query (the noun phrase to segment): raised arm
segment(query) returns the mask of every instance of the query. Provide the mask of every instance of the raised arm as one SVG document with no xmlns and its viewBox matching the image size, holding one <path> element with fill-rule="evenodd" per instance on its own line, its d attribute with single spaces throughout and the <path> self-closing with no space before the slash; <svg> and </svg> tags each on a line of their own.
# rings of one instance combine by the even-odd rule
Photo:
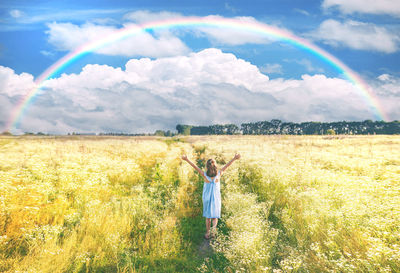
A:
<svg viewBox="0 0 400 273">
<path fill-rule="evenodd" d="M 203 171 L 192 162 L 188 159 L 186 155 L 184 155 L 183 154 L 182 159 L 188 162 L 196 171 L 200 173 L 203 178 L 206 180 L 204 181 L 208 181 L 203 172 Z"/>
<path fill-rule="evenodd" d="M 235 154 L 235 155 L 232 160 L 230 160 L 221 170 L 223 173 L 235 160 L 240 159 L 241 155 L 240 157 L 240 154 Z"/>
</svg>

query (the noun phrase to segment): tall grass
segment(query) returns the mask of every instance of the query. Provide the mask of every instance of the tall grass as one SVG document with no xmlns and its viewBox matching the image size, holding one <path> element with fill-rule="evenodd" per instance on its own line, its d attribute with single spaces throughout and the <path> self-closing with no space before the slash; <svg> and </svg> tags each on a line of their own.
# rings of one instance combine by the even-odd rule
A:
<svg viewBox="0 0 400 273">
<path fill-rule="evenodd" d="M 172 138 L 40 138 L 0 137 L 0 271 L 13 272 L 275 272 L 400 272 L 400 262 L 400 138 L 396 136 L 325 137 L 321 136 L 233 136 Z M 221 180 L 222 212 L 217 237 L 210 243 L 213 251 L 204 256 L 199 250 L 205 230 L 201 201 L 202 181 L 187 164 L 182 163 L 180 156 L 185 153 L 203 168 L 206 158 L 214 157 L 220 166 L 229 161 L 235 152 L 241 153 L 242 159 L 231 166 Z"/>
<path fill-rule="evenodd" d="M 230 261 L 234 270 L 288 272 L 400 272 L 400 241 L 399 237 L 400 179 L 399 148 L 400 141 L 398 137 L 359 137 L 353 138 L 293 137 L 277 136 L 252 143 L 252 138 L 229 141 L 229 149 L 236 149 L 247 156 L 247 160 L 239 166 L 227 184 L 232 183 L 240 188 L 233 191 L 235 195 L 232 209 L 231 197 L 225 198 L 225 207 L 227 211 L 227 223 L 243 214 L 247 216 L 231 226 L 227 241 L 224 237 L 220 242 L 228 246 L 220 249 Z M 218 139 L 208 145 L 216 154 L 228 152 Z M 254 237 L 258 238 L 256 241 L 265 246 L 263 250 L 254 252 L 247 250 Z M 268 208 L 266 218 L 262 212 L 255 213 L 259 206 Z M 238 232 L 247 239 L 238 245 Z M 248 194 L 257 196 L 257 202 L 249 200 Z M 250 254 L 250 257 L 242 256 L 242 252 Z M 253 237 L 248 237 L 249 230 Z M 253 250 L 259 249 L 254 245 Z"/>
<path fill-rule="evenodd" d="M 183 143 L 169 145 L 161 141 L 128 139 L 124 140 L 104 139 L 93 140 L 79 139 L 16 139 L 1 148 L 1 205 L 0 226 L 2 231 L 0 244 L 1 270 L 28 272 L 52 272 L 121 271 L 150 270 L 152 266 L 148 261 L 158 260 L 169 265 L 168 259 L 174 259 L 183 252 L 184 245 L 177 228 L 178 222 L 177 211 L 184 210 L 182 188 L 186 188 L 188 171 L 187 166 L 181 164 L 180 155 L 182 150 L 190 151 L 190 146 Z"/>
</svg>

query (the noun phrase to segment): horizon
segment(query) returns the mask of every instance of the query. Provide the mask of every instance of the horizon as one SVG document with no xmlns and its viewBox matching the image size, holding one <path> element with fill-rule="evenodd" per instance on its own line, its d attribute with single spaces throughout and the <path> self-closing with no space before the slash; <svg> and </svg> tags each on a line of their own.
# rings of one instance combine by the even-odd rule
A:
<svg viewBox="0 0 400 273">
<path fill-rule="evenodd" d="M 257 121 L 247 122 L 239 124 L 232 123 L 226 124 L 195 125 L 191 124 L 178 124 L 172 129 L 157 129 L 152 132 L 120 132 L 116 131 L 100 132 L 82 132 L 76 131 L 64 133 L 51 133 L 39 131 L 33 132 L 28 132 L 28 131 L 18 134 L 13 134 L 8 131 L 4 131 L 0 133 L 0 135 L 25 136 L 23 135 L 46 136 L 68 136 L 79 135 L 86 136 L 84 135 L 105 136 L 161 136 L 170 137 L 178 135 L 182 135 L 177 128 L 179 125 L 184 126 L 189 126 L 191 131 L 192 128 L 199 128 L 203 127 L 205 128 L 209 128 L 213 126 L 220 126 L 235 125 L 240 132 L 231 135 L 243 134 L 243 125 L 255 124 L 260 123 L 266 122 L 272 124 L 274 121 L 279 122 L 279 125 L 284 125 L 291 124 L 300 125 L 312 123 L 324 125 L 334 125 L 338 123 L 349 123 L 347 124 L 356 123 L 362 124 L 365 123 L 375 123 L 393 124 L 400 123 L 400 120 L 389 121 L 379 120 L 345 121 L 346 120 L 325 122 L 311 121 L 306 121 L 297 123 L 295 122 L 279 120 L 280 119 L 273 119 L 271 120 Z M 302 133 L 299 135 L 311 135 L 306 133 Z M 164 135 L 157 135 L 157 133 L 163 133 Z M 217 134 L 209 133 L 211 134 L 206 135 L 219 135 Z M 231 134 L 225 133 L 221 135 L 229 135 Z M 320 135 L 329 134 L 325 132 Z M 256 135 L 251 133 L 245 135 Z M 263 135 L 270 135 L 270 133 L 266 134 L 260 134 Z M 198 134 L 190 134 L 188 135 L 200 135 Z M 172 135 L 165 135 L 170 133 Z M 335 129 L 334 131 L 335 135 L 336 133 Z"/>
</svg>

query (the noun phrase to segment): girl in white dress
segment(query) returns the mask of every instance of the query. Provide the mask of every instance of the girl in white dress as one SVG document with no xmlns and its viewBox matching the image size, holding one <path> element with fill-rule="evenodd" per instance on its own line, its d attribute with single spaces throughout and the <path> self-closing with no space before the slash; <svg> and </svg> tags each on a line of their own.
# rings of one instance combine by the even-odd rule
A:
<svg viewBox="0 0 400 273">
<path fill-rule="evenodd" d="M 240 158 L 240 154 L 235 154 L 234 158 L 230 161 L 220 170 L 218 170 L 214 159 L 208 159 L 206 166 L 208 170 L 204 172 L 198 167 L 189 160 L 186 155 L 182 155 L 182 159 L 186 161 L 197 171 L 201 174 L 204 179 L 203 192 L 202 196 L 203 204 L 203 215 L 206 219 L 206 231 L 205 238 L 208 239 L 210 238 L 210 234 L 211 220 L 213 224 L 213 230 L 215 230 L 221 214 L 221 204 L 220 183 L 220 178 L 226 169 L 236 160 Z"/>
</svg>

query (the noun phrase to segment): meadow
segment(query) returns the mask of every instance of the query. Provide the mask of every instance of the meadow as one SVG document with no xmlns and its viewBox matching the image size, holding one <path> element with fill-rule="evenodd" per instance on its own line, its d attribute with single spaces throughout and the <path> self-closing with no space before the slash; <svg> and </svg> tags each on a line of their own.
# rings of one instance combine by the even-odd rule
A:
<svg viewBox="0 0 400 273">
<path fill-rule="evenodd" d="M 0 272 L 281 272 L 400 272 L 400 136 L 277 136 L 185 136 L 169 138 L 157 137 L 0 137 Z M 206 159 L 213 156 L 220 167 L 232 158 L 236 151 L 243 157 L 230 167 L 221 179 L 222 213 L 216 238 L 212 240 L 208 251 L 203 251 L 205 227 L 201 204 L 202 180 L 180 157 L 185 154 L 203 168 Z"/>
</svg>

